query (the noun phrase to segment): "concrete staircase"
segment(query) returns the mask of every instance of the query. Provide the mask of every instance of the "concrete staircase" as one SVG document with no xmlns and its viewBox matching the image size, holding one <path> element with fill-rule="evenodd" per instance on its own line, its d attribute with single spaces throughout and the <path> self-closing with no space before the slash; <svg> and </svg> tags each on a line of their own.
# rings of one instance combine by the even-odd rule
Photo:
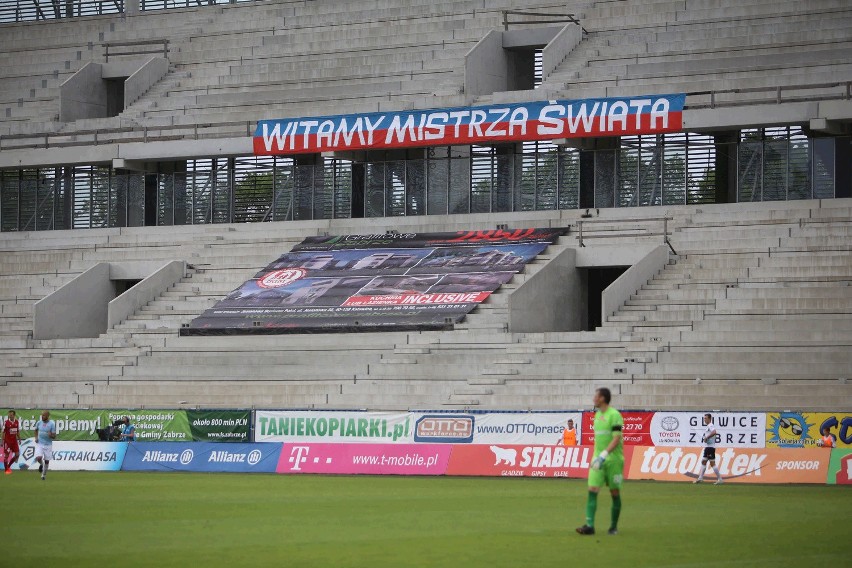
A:
<svg viewBox="0 0 852 568">
<path fill-rule="evenodd" d="M 803 410 L 834 410 L 849 398 L 852 291 L 852 266 L 849 261 L 850 199 L 765 204 L 601 210 L 601 216 L 631 232 L 636 217 L 672 216 L 672 243 L 679 254 L 594 332 L 509 333 L 507 299 L 520 282 L 531 277 L 562 249 L 577 246 L 574 236 L 565 237 L 475 311 L 455 331 L 263 336 L 180 337 L 178 329 L 306 235 L 376 231 L 375 221 L 348 220 L 0 234 L 0 291 L 0 396 L 8 405 L 72 407 L 181 406 L 402 409 L 407 408 L 561 409 L 586 407 L 595 386 L 609 385 L 624 408 L 793 408 Z M 186 277 L 121 324 L 95 339 L 34 341 L 30 338 L 31 304 L 97 261 L 185 259 L 191 266 Z M 521 214 L 394 219 L 396 229 L 411 232 L 493 227 Z M 579 211 L 529 213 L 511 223 L 516 226 L 569 226 L 580 220 Z"/>
</svg>

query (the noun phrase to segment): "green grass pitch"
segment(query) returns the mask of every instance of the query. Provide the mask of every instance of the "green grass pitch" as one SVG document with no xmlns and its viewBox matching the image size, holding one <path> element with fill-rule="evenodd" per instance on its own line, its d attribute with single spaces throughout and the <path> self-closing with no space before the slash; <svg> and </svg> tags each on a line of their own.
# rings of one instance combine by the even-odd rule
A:
<svg viewBox="0 0 852 568">
<path fill-rule="evenodd" d="M 34 471 L 0 477 L 3 528 L 0 566 L 169 566 L 396 567 L 404 566 L 525 567 L 617 566 L 628 567 L 846 567 L 852 555 L 852 488 L 830 486 L 796 486 L 700 485 L 628 481 L 623 492 L 623 510 L 619 536 L 608 536 L 610 497 L 599 498 L 598 535 L 586 538 L 573 533 L 583 520 L 587 488 L 582 480 L 511 478 L 429 478 L 207 474 L 51 472 L 44 483 Z"/>
</svg>

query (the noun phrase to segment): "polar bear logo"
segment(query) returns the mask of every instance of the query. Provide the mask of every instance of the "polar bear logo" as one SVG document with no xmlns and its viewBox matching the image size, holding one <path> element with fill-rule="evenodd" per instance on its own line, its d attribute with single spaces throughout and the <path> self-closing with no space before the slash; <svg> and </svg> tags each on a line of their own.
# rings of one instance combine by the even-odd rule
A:
<svg viewBox="0 0 852 568">
<path fill-rule="evenodd" d="M 515 466 L 517 455 L 517 451 L 513 449 L 505 449 L 498 446 L 492 446 L 489 447 L 495 456 L 495 466 L 504 463 L 510 466 Z"/>
</svg>

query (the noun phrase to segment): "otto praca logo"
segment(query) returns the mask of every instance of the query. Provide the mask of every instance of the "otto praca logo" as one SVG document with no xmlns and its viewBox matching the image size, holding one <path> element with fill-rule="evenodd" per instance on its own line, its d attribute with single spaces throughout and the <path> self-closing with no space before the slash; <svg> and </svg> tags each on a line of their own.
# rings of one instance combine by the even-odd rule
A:
<svg viewBox="0 0 852 568">
<path fill-rule="evenodd" d="M 307 270 L 300 268 L 292 268 L 288 269 L 276 270 L 265 275 L 256 282 L 262 288 L 278 288 L 286 286 L 307 275 Z"/>
<path fill-rule="evenodd" d="M 180 464 L 187 465 L 192 462 L 194 456 L 194 452 L 190 449 L 185 449 L 180 455 Z"/>
<path fill-rule="evenodd" d="M 679 425 L 679 421 L 676 417 L 672 416 L 665 416 L 661 421 L 661 425 L 662 429 L 670 432 L 678 429 Z"/>
<path fill-rule="evenodd" d="M 414 441 L 432 443 L 472 443 L 474 433 L 474 417 L 458 415 L 426 415 L 416 421 Z"/>
</svg>

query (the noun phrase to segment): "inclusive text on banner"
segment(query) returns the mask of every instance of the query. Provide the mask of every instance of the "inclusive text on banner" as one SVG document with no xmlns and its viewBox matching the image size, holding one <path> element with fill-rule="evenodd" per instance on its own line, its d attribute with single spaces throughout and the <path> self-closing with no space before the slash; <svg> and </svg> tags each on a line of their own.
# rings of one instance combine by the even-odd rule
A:
<svg viewBox="0 0 852 568">
<path fill-rule="evenodd" d="M 569 138 L 656 134 L 681 131 L 685 94 L 672 94 L 573 100 L 558 100 L 483 106 L 377 113 L 326 116 L 259 121 L 253 139 L 254 152 L 258 155 L 282 155 L 336 151 L 536 141 Z"/>
</svg>

